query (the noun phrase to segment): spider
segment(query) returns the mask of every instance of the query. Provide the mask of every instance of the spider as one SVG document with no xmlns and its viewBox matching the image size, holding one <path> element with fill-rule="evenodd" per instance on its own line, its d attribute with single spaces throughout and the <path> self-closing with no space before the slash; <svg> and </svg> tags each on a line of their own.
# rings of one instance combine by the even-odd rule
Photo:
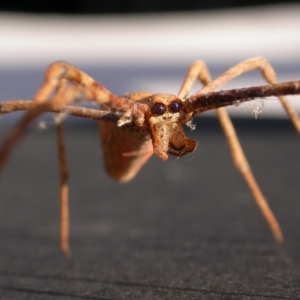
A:
<svg viewBox="0 0 300 300">
<path fill-rule="evenodd" d="M 236 65 L 212 81 L 206 64 L 202 61 L 196 61 L 190 66 L 177 96 L 168 94 L 153 94 L 146 92 L 137 92 L 122 96 L 116 96 L 84 72 L 71 65 L 64 62 L 56 62 L 50 65 L 45 73 L 45 80 L 35 95 L 32 101 L 19 100 L 7 101 L 0 104 L 0 112 L 7 113 L 19 110 L 28 110 L 15 128 L 4 140 L 0 149 L 0 171 L 4 165 L 17 141 L 21 138 L 30 122 L 44 112 L 55 112 L 59 114 L 68 114 L 93 119 L 99 121 L 99 130 L 106 172 L 117 181 L 124 182 L 131 180 L 148 160 L 153 153 L 163 160 L 167 160 L 169 155 L 180 157 L 192 152 L 197 148 L 197 142 L 186 137 L 183 128 L 184 123 L 193 130 L 192 119 L 195 115 L 208 110 L 216 109 L 216 113 L 228 142 L 234 164 L 246 182 L 255 200 L 268 224 L 277 242 L 283 242 L 283 236 L 279 225 L 267 203 L 256 181 L 237 137 L 231 121 L 226 111 L 223 107 L 240 102 L 248 101 L 256 97 L 278 96 L 278 97 L 299 134 L 300 134 L 300 120 L 296 113 L 287 100 L 284 95 L 291 94 L 300 94 L 300 81 L 277 83 L 276 74 L 274 70 L 267 60 L 261 57 L 256 57 L 244 61 Z M 63 132 L 63 121 L 57 123 L 57 140 L 59 156 L 60 176 L 60 246 L 65 256 L 70 257 L 69 236 L 68 183 L 68 168 L 65 150 Z M 256 69 L 260 70 L 268 85 L 214 92 L 221 86 L 237 76 Z M 69 105 L 84 100 L 88 100 L 100 105 L 101 110 L 90 109 Z M 197 79 L 205 86 L 194 94 L 188 97 L 188 93 Z"/>
</svg>

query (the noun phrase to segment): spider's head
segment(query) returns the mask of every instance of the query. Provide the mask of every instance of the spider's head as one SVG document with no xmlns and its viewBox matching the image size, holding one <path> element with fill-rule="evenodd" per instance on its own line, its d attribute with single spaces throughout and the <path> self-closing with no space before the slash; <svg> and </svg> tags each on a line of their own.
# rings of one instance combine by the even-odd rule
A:
<svg viewBox="0 0 300 300">
<path fill-rule="evenodd" d="M 182 109 L 182 100 L 173 95 L 165 94 L 155 94 L 145 99 L 149 107 L 149 113 L 148 120 L 151 125 L 154 125 L 160 123 L 166 123 L 181 122 L 185 119 L 185 115 Z"/>
<path fill-rule="evenodd" d="M 144 98 L 141 102 L 148 105 L 149 109 L 145 117 L 153 143 L 153 149 L 156 155 L 165 160 L 168 158 L 168 153 L 177 156 L 182 156 L 195 150 L 197 143 L 190 139 L 186 138 L 183 128 L 183 124 L 187 122 L 191 117 L 191 113 L 187 114 L 183 108 L 183 102 L 184 101 L 173 95 L 167 94 L 155 94 Z"/>
</svg>

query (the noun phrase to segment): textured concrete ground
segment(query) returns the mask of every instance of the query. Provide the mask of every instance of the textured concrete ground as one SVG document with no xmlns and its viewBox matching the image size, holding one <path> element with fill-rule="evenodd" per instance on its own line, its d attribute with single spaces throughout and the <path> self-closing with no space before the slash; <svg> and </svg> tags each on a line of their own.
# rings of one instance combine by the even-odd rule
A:
<svg viewBox="0 0 300 300">
<path fill-rule="evenodd" d="M 33 127 L 17 148 L 1 176 L 0 229 L 0 299 L 277 299 L 300 299 L 300 277 L 299 240 L 300 208 L 299 204 L 300 184 L 299 138 L 288 122 L 259 120 L 235 121 L 238 132 L 254 172 L 282 227 L 286 241 L 281 247 L 275 243 L 245 184 L 233 167 L 224 138 L 216 120 L 201 117 L 197 122 L 197 131 L 187 134 L 200 142 L 196 152 L 181 159 L 171 158 L 165 163 L 153 157 L 136 179 L 126 185 L 117 185 L 103 171 L 96 125 L 91 121 L 68 125 L 66 134 L 71 174 L 70 188 L 72 261 L 64 259 L 58 247 L 58 185 L 54 130 L 50 127 L 47 131 L 39 132 Z"/>
</svg>

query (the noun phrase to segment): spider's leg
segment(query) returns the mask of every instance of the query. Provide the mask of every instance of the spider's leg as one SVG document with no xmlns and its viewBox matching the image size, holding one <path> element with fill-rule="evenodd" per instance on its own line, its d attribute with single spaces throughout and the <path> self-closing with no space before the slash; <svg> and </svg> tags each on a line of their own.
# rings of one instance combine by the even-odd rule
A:
<svg viewBox="0 0 300 300">
<path fill-rule="evenodd" d="M 69 243 L 69 188 L 68 183 L 69 173 L 69 169 L 68 165 L 64 139 L 63 121 L 63 115 L 58 113 L 56 116 L 56 136 L 57 140 L 58 160 L 59 167 L 60 187 L 60 247 L 62 251 L 67 258 L 71 258 L 71 253 Z M 67 85 L 67 79 L 62 79 L 59 83 L 57 90 L 58 91 L 62 92 Z"/>
<path fill-rule="evenodd" d="M 69 190 L 68 183 L 69 171 L 64 141 L 63 122 L 56 123 L 56 130 L 58 153 L 59 166 L 60 180 L 60 246 L 65 256 L 69 258 L 71 255 L 69 244 L 69 203 L 68 198 Z"/>
<path fill-rule="evenodd" d="M 277 77 L 275 71 L 269 62 L 265 58 L 261 57 L 257 57 L 248 59 L 234 66 L 211 82 L 202 89 L 195 94 L 195 96 L 198 94 L 203 94 L 216 91 L 216 90 L 229 81 L 247 72 L 255 70 L 260 70 L 262 75 L 268 83 L 272 84 L 277 83 Z M 279 99 L 295 128 L 299 135 L 300 133 L 300 119 L 296 112 L 288 101 L 287 97 L 283 96 L 278 96 Z"/>
<path fill-rule="evenodd" d="M 131 109 L 135 120 L 143 119 L 143 114 L 140 110 L 140 106 L 134 102 L 124 98 L 116 96 L 110 92 L 85 73 L 73 66 L 63 62 L 56 62 L 49 66 L 47 70 L 46 70 L 44 82 L 34 96 L 32 104 L 18 124 L 10 134 L 5 139 L 0 150 L 0 170 L 6 161 L 14 146 L 24 133 L 29 123 L 43 113 L 50 110 L 54 107 L 60 108 L 68 104 L 82 100 L 87 100 L 92 101 L 98 104 L 104 104 L 108 107 L 116 110 L 127 111 Z M 65 86 L 65 82 L 71 82 L 76 83 L 76 86 Z M 61 89 L 62 82 L 64 82 L 63 86 Z"/>
<path fill-rule="evenodd" d="M 60 245 L 63 252 L 66 257 L 70 257 L 71 255 L 69 244 L 69 218 L 68 195 L 68 168 L 65 150 L 62 123 L 58 121 L 57 128 L 57 140 L 59 159 L 60 185 Z M 54 96 L 53 103 L 51 102 L 42 103 L 29 110 L 15 129 L 6 139 L 0 149 L 0 168 L 3 166 L 14 146 L 24 133 L 28 124 L 40 114 L 48 110 L 52 104 L 56 107 L 56 102 L 61 104 L 64 102 L 70 101 L 80 92 L 77 87 L 69 87 L 61 90 Z"/>
<path fill-rule="evenodd" d="M 180 89 L 177 95 L 179 99 L 185 99 L 188 95 L 192 87 L 197 79 L 205 86 L 211 82 L 211 77 L 210 72 L 205 62 L 201 60 L 193 62 L 188 70 Z M 192 123 L 192 117 L 194 114 L 193 112 L 189 114 L 189 119 L 187 123 L 185 124 L 193 130 L 195 127 Z"/>
<path fill-rule="evenodd" d="M 105 106 L 116 111 L 120 111 L 125 113 L 132 112 L 132 118 L 137 122 L 142 123 L 144 118 L 143 111 L 140 110 L 141 105 L 129 100 L 115 95 L 110 92 L 92 78 L 80 70 L 70 65 L 63 62 L 60 62 L 50 65 L 45 74 L 45 78 L 44 82 L 33 98 L 32 103 L 23 117 L 17 125 L 6 138 L 0 148 L 0 170 L 2 169 L 14 147 L 25 132 L 28 125 L 41 114 L 54 108 L 60 109 L 71 103 L 86 100 L 94 102 L 98 104 L 105 104 Z M 67 184 L 68 170 L 64 146 L 62 125 L 60 124 L 57 129 L 57 133 L 59 153 L 60 174 L 61 214 L 61 246 L 63 251 L 66 256 L 70 255 L 68 236 L 68 186 Z M 76 85 L 66 86 L 70 82 Z"/>
<path fill-rule="evenodd" d="M 96 89 L 101 92 L 102 100 L 104 103 L 109 101 L 109 98 L 112 94 L 108 90 L 98 83 L 91 77 L 84 72 L 77 68 L 72 65 L 65 62 L 59 61 L 51 64 L 47 69 L 44 76 L 44 82 L 34 96 L 33 100 L 37 102 L 43 102 L 48 101 L 53 93 L 56 93 L 57 90 L 65 87 L 67 83 L 73 83 L 80 86 L 90 89 Z"/>
<path fill-rule="evenodd" d="M 269 206 L 258 185 L 252 172 L 249 164 L 239 141 L 232 123 L 225 109 L 220 108 L 216 110 L 217 115 L 225 134 L 227 141 L 229 145 L 234 164 L 238 170 L 239 170 L 247 184 L 254 198 L 269 226 L 277 242 L 283 242 L 283 236 L 279 224 Z M 257 69 L 261 70 L 264 77 L 270 82 L 274 82 L 276 79 L 276 75 L 273 69 L 265 59 L 260 57 L 247 60 L 235 66 L 208 84 L 196 94 L 200 93 L 203 94 L 215 91 L 219 87 L 234 78 L 246 72 Z"/>
<path fill-rule="evenodd" d="M 110 111 L 104 110 L 92 109 L 84 107 L 67 105 L 68 106 L 54 106 L 52 102 L 48 104 L 48 108 L 47 112 L 60 113 L 77 117 L 86 118 L 92 120 L 99 121 L 101 120 L 110 122 L 117 123 L 120 117 L 115 113 Z M 0 103 L 0 119 L 2 114 L 6 114 L 11 113 L 17 111 L 26 111 L 30 109 L 33 104 L 33 100 L 11 100 L 5 101 Z"/>
<path fill-rule="evenodd" d="M 75 102 L 83 100 L 87 100 L 98 103 L 101 102 L 102 95 L 101 91 L 87 88 L 80 86 L 69 86 L 59 90 L 52 98 L 51 101 L 39 101 L 43 98 L 34 98 L 32 104 L 28 110 L 22 118 L 17 125 L 4 140 L 2 145 L 0 148 L 0 171 L 10 154 L 12 150 L 15 145 L 23 135 L 28 125 L 35 119 L 43 113 L 49 111 L 53 110 L 53 108 L 60 109 L 69 104 Z M 132 116 L 135 121 L 140 119 L 143 120 L 144 116 L 139 106 L 121 97 L 115 96 L 111 94 L 118 104 L 122 103 L 124 99 L 123 111 L 131 109 L 134 111 L 133 116 Z M 141 107 L 144 104 L 140 104 Z M 37 94 L 39 94 L 39 90 Z M 139 122 L 142 123 L 143 121 Z"/>
<path fill-rule="evenodd" d="M 185 78 L 183 83 L 177 96 L 181 98 L 185 99 L 190 91 L 193 85 L 197 79 L 205 86 L 211 82 L 211 78 L 209 70 L 205 63 L 206 62 L 199 60 L 201 61 L 196 61 L 192 64 L 188 70 Z"/>
<path fill-rule="evenodd" d="M 253 174 L 238 138 L 235 130 L 231 120 L 227 112 L 224 108 L 220 108 L 216 110 L 219 121 L 226 137 L 235 166 L 239 170 L 247 184 L 254 198 L 269 226 L 277 242 L 281 243 L 283 240 L 283 235 L 279 224 L 276 218 L 268 204 Z"/>
<path fill-rule="evenodd" d="M 89 92 L 90 96 L 84 95 L 86 96 L 86 100 L 95 102 L 100 105 L 106 104 L 105 106 L 118 111 L 125 111 L 129 109 L 134 109 L 137 104 L 129 100 L 122 97 L 117 96 L 113 94 L 102 85 L 97 82 L 91 77 L 87 74 L 74 66 L 65 62 L 55 62 L 50 65 L 47 69 L 45 73 L 44 83 L 41 86 L 37 92 L 34 97 L 34 102 L 43 102 L 47 101 L 51 99 L 51 95 L 61 86 L 61 81 L 63 80 L 70 83 L 73 83 L 78 86 Z M 72 102 L 77 99 L 75 97 L 74 100 L 70 102 Z"/>
</svg>

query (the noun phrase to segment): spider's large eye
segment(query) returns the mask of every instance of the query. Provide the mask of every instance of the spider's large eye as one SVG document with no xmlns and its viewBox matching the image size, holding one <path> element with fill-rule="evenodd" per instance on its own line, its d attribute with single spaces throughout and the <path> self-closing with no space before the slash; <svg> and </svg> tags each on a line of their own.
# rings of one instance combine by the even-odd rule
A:
<svg viewBox="0 0 300 300">
<path fill-rule="evenodd" d="M 151 109 L 152 113 L 152 114 L 156 115 L 160 116 L 158 115 L 162 115 L 164 114 L 166 110 L 166 106 L 164 104 L 160 103 L 156 103 L 156 105 L 155 103 Z"/>
<path fill-rule="evenodd" d="M 175 113 L 179 112 L 180 111 L 182 107 L 182 103 L 179 101 L 172 101 L 169 105 L 168 107 L 170 112 Z"/>
</svg>

